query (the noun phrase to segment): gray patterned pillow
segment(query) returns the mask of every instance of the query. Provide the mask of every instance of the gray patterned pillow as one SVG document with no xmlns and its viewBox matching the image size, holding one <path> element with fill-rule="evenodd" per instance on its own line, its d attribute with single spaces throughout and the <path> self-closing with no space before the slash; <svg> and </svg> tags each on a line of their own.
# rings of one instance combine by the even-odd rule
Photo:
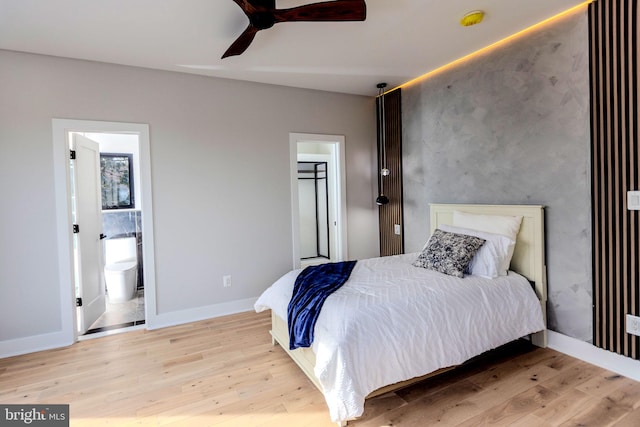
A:
<svg viewBox="0 0 640 427">
<path fill-rule="evenodd" d="M 429 269 L 453 276 L 463 278 L 463 273 L 476 253 L 484 243 L 485 239 L 473 236 L 448 232 L 436 229 L 430 238 L 425 248 L 413 264 L 414 266 Z"/>
</svg>

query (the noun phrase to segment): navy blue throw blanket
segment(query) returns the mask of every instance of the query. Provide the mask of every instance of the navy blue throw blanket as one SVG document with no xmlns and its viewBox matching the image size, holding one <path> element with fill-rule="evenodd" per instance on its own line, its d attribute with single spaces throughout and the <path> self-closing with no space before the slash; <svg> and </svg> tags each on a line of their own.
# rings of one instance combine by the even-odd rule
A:
<svg viewBox="0 0 640 427">
<path fill-rule="evenodd" d="M 310 347 L 314 337 L 314 328 L 321 309 L 327 297 L 342 286 L 348 279 L 357 261 L 344 261 L 346 262 L 329 263 L 306 267 L 298 276 L 295 283 L 292 297 L 288 306 L 288 325 L 290 340 L 289 346 L 291 350 L 300 347 Z"/>
</svg>

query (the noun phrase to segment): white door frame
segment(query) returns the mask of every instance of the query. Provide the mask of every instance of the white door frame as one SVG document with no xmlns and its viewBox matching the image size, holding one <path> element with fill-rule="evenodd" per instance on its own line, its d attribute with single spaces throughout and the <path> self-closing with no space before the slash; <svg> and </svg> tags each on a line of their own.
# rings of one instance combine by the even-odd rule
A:
<svg viewBox="0 0 640 427">
<path fill-rule="evenodd" d="M 72 226 L 69 171 L 69 142 L 67 136 L 69 132 L 120 133 L 134 134 L 138 135 L 140 159 L 141 204 L 142 216 L 142 240 L 145 290 L 145 312 L 146 326 L 152 325 L 157 316 L 156 307 L 155 264 L 151 180 L 149 127 L 145 124 L 61 119 L 52 119 L 53 139 L 53 150 L 58 246 L 58 255 L 61 315 L 63 335 L 71 342 L 77 341 L 74 277 L 73 262 Z"/>
<path fill-rule="evenodd" d="M 290 133 L 290 162 L 292 229 L 293 268 L 300 268 L 301 263 L 300 256 L 300 225 L 298 191 L 298 143 L 311 142 L 329 145 L 332 149 L 335 167 L 336 197 L 337 225 L 336 233 L 337 239 L 336 246 L 337 250 L 336 260 L 341 261 L 347 259 L 348 255 L 347 238 L 346 186 L 345 147 L 345 137 L 341 135 L 332 135 L 297 133 Z"/>
</svg>

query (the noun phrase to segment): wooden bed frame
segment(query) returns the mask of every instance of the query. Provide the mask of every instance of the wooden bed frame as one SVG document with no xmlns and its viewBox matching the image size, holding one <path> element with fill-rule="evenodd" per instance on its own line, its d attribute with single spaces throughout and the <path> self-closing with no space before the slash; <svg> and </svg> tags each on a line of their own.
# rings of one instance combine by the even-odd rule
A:
<svg viewBox="0 0 640 427">
<path fill-rule="evenodd" d="M 430 204 L 430 229 L 432 233 L 441 224 L 452 224 L 454 210 L 477 214 L 523 216 L 510 269 L 524 276 L 532 282 L 541 305 L 546 325 L 546 307 L 547 295 L 546 272 L 544 249 L 544 207 L 536 205 L 478 205 L 456 204 Z M 287 321 L 276 315 L 272 312 L 272 327 L 271 332 L 273 345 L 278 344 L 284 349 L 321 392 L 322 388 L 314 373 L 315 355 L 310 348 L 299 348 L 295 350 L 289 350 L 289 339 Z M 441 369 L 420 377 L 382 387 L 368 395 L 367 399 L 392 391 L 399 389 L 455 368 L 455 366 Z M 531 336 L 531 340 L 534 345 L 541 347 L 547 347 L 547 336 L 546 329 Z M 337 425 L 346 426 L 346 421 Z"/>
</svg>

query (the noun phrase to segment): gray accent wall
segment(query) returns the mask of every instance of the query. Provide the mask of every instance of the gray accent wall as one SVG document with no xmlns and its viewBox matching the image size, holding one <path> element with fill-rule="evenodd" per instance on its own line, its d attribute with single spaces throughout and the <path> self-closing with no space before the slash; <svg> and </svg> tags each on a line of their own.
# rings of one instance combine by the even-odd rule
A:
<svg viewBox="0 0 640 427">
<path fill-rule="evenodd" d="M 462 64 L 403 89 L 403 154 L 406 252 L 420 251 L 428 236 L 429 221 L 428 204 L 434 203 L 539 204 L 546 206 L 546 250 L 549 298 L 548 307 L 548 323 L 550 329 L 584 341 L 592 340 L 592 285 L 591 252 L 588 18 L 585 9 Z"/>
</svg>

